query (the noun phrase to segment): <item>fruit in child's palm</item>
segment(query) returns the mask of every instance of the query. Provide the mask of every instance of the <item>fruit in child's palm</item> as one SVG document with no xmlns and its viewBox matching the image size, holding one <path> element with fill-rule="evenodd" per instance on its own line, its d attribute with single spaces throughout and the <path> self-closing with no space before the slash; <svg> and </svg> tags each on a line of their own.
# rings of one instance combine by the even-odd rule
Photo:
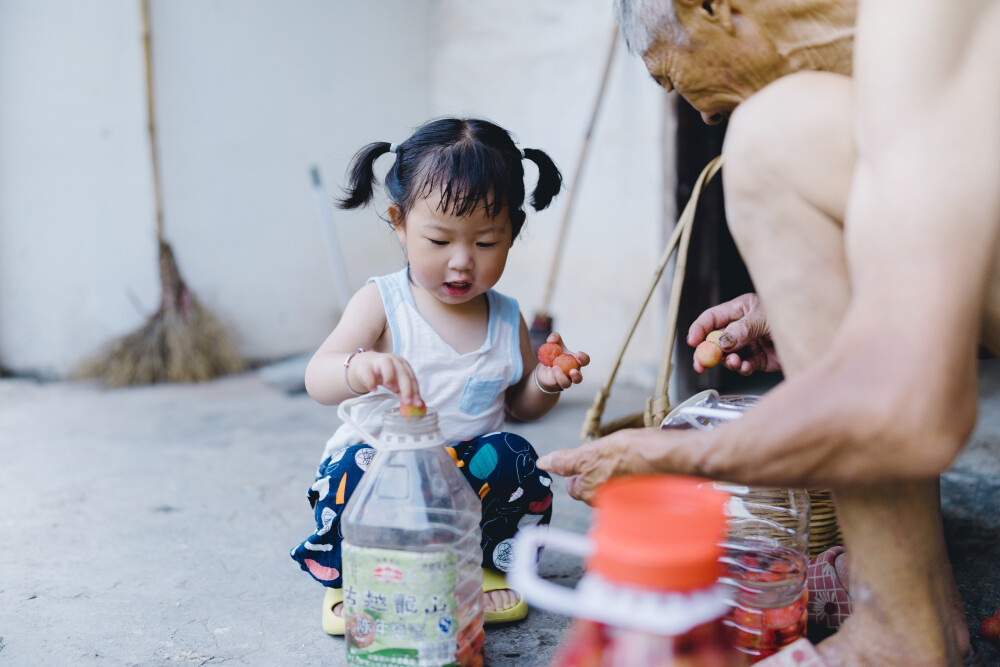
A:
<svg viewBox="0 0 1000 667">
<path fill-rule="evenodd" d="M 564 353 L 564 351 L 560 344 L 553 343 L 545 343 L 538 348 L 538 359 L 543 365 L 551 367 L 556 359 L 557 358 Z"/>
<path fill-rule="evenodd" d="M 719 364 L 724 355 L 722 350 L 717 343 L 707 340 L 705 340 L 696 347 L 694 355 L 696 360 L 705 368 L 710 368 Z"/>
<path fill-rule="evenodd" d="M 571 370 L 579 370 L 580 366 L 579 362 L 576 357 L 570 354 L 561 354 L 554 360 L 554 365 L 559 368 L 568 376 Z"/>
<path fill-rule="evenodd" d="M 413 417 L 421 417 L 426 415 L 427 410 L 426 405 L 422 403 L 418 404 L 413 404 L 401 403 L 399 409 L 399 414 L 404 417 L 408 418 Z"/>
</svg>

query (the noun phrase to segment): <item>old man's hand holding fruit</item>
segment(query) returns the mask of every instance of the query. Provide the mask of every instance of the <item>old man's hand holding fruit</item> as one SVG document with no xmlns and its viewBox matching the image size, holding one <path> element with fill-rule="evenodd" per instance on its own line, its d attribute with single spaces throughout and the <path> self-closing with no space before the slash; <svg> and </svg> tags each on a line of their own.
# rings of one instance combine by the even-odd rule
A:
<svg viewBox="0 0 1000 667">
<path fill-rule="evenodd" d="M 688 332 L 687 341 L 689 345 L 696 348 L 694 354 L 694 369 L 698 374 L 721 363 L 725 368 L 738 372 L 742 375 L 749 375 L 756 371 L 772 372 L 782 369 L 775 351 L 765 313 L 756 294 L 748 293 L 704 311 L 692 324 Z"/>
</svg>

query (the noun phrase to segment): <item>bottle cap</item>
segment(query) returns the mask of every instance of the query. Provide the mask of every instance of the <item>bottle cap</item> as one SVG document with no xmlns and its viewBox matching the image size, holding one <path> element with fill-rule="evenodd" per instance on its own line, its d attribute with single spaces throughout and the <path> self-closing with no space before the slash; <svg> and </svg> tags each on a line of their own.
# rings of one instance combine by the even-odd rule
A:
<svg viewBox="0 0 1000 667">
<path fill-rule="evenodd" d="M 396 407 L 383 412 L 383 426 L 378 442 L 380 448 L 387 449 L 419 449 L 442 445 L 444 441 L 439 426 L 437 414 L 434 410 L 428 410 L 424 415 L 416 416 L 403 416 Z"/>
<path fill-rule="evenodd" d="M 665 475 L 645 475 L 619 478 L 604 484 L 597 490 L 595 519 L 590 534 L 594 550 L 586 568 L 610 581 L 664 591 L 688 591 L 714 586 L 720 574 L 721 542 L 725 537 L 726 517 L 723 510 L 728 496 L 700 478 Z"/>
</svg>

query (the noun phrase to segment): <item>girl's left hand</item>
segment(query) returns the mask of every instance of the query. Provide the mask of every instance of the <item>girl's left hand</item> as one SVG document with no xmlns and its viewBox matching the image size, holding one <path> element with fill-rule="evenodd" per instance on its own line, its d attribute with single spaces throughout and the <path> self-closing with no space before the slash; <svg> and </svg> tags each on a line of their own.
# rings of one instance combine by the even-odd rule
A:
<svg viewBox="0 0 1000 667">
<path fill-rule="evenodd" d="M 590 363 L 590 356 L 583 351 L 571 352 L 566 348 L 559 333 L 551 333 L 546 340 L 546 344 L 557 345 L 563 349 L 563 354 L 570 356 L 576 363 L 575 367 L 571 361 L 557 362 L 550 366 L 539 363 L 534 372 L 541 387 L 553 391 L 560 391 L 583 381 L 583 377 L 580 369 Z"/>
</svg>

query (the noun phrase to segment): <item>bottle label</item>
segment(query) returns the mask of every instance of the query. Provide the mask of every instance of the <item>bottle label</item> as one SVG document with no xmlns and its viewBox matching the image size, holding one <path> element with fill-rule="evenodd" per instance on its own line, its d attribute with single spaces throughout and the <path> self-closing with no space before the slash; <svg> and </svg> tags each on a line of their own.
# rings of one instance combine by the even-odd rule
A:
<svg viewBox="0 0 1000 667">
<path fill-rule="evenodd" d="M 343 541 L 342 549 L 345 632 L 348 665 L 370 667 L 435 667 L 455 665 L 457 642 L 456 600 L 457 556 L 450 551 L 418 552 L 362 547 Z"/>
</svg>

